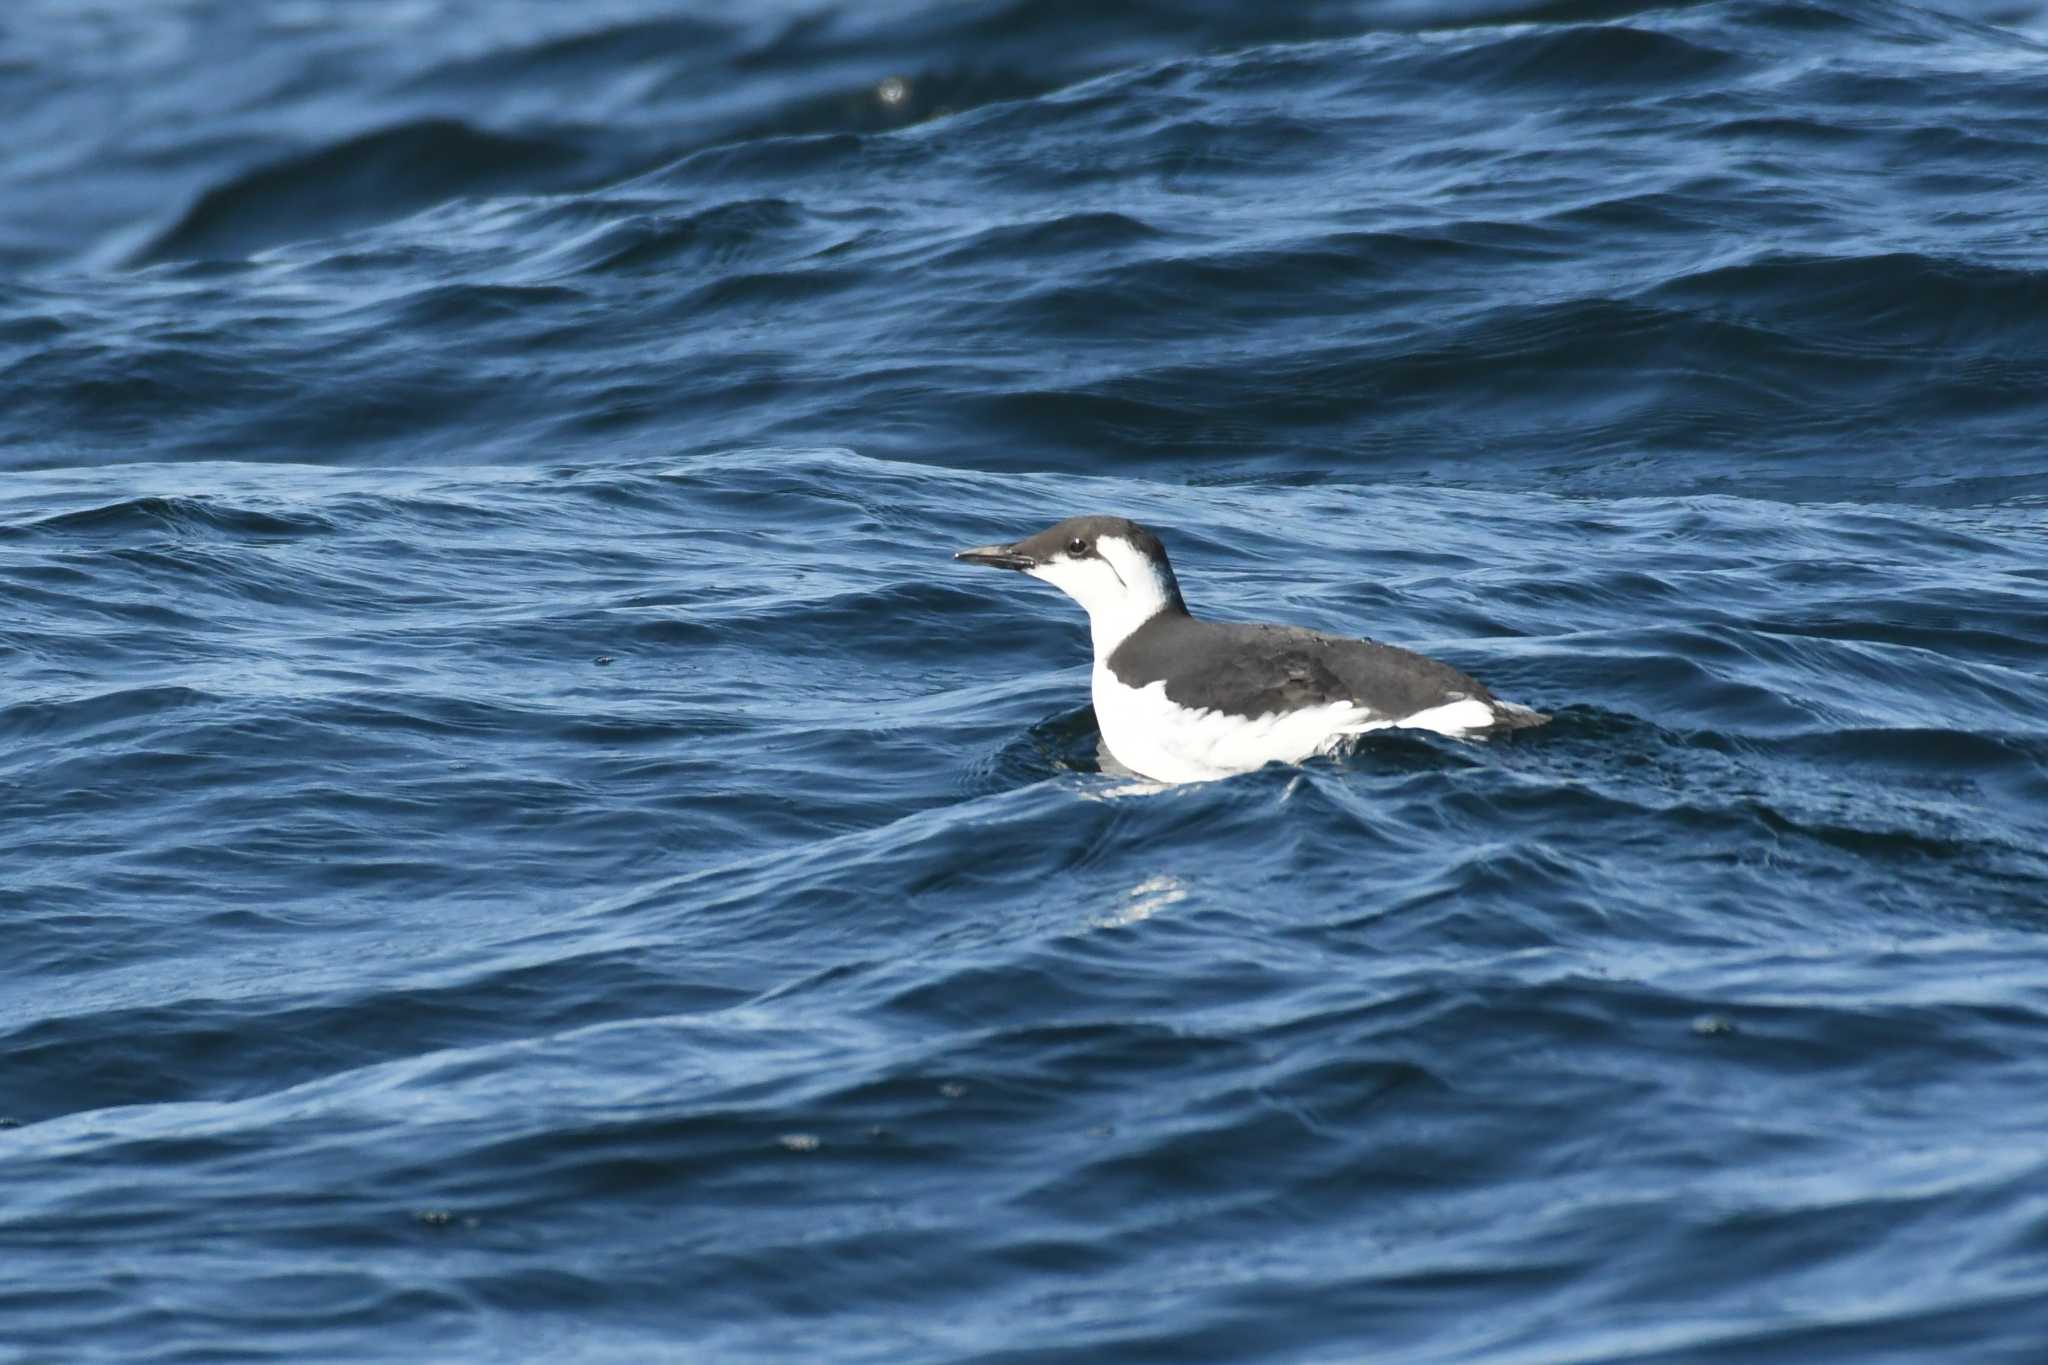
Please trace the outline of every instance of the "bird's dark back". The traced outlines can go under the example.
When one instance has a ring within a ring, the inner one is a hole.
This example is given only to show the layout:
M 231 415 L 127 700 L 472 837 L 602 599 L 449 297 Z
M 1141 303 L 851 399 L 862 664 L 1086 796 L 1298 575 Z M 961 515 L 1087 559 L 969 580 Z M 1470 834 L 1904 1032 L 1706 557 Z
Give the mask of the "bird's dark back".
M 1134 633 L 1109 656 L 1109 668 L 1124 684 L 1138 688 L 1164 679 L 1168 698 L 1180 705 L 1253 717 L 1342 701 L 1356 702 L 1394 719 L 1465 697 L 1491 702 L 1487 688 L 1453 667 L 1397 647 L 1284 626 L 1211 622 L 1164 612 Z

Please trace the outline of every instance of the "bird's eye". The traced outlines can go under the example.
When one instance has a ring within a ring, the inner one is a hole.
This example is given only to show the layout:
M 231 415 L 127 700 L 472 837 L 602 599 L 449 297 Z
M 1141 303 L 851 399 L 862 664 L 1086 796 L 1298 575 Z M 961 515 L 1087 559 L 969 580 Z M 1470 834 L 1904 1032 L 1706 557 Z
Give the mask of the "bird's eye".
M 1069 554 L 1076 557 L 1084 556 L 1087 552 L 1088 544 L 1084 537 L 1076 537 L 1071 539 L 1066 547 Z

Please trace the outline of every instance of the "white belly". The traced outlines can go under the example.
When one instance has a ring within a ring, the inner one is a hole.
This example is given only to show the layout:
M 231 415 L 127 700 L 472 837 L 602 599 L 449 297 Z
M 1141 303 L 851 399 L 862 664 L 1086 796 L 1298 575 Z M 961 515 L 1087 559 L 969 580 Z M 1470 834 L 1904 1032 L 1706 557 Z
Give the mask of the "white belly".
M 1180 707 L 1166 697 L 1164 680 L 1135 689 L 1120 682 L 1109 669 L 1098 664 L 1091 679 L 1094 708 L 1105 746 L 1121 763 L 1145 777 L 1164 782 L 1205 781 L 1256 769 L 1270 762 L 1296 762 L 1327 751 L 1353 735 L 1384 728 L 1415 727 L 1455 736 L 1490 727 L 1496 720 L 1489 706 L 1475 699 L 1462 699 L 1399 719 L 1380 717 L 1349 701 L 1249 719 L 1221 712 Z

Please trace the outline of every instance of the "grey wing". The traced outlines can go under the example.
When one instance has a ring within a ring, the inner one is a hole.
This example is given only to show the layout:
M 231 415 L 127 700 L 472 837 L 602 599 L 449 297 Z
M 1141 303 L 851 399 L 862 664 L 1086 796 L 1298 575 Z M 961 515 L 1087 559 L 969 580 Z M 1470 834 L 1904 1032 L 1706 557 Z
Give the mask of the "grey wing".
M 1379 715 L 1395 720 L 1445 703 L 1471 699 L 1492 704 L 1495 698 L 1483 684 L 1451 666 L 1405 649 L 1370 641 L 1317 636 L 1331 671 L 1339 678 L 1350 699 Z
M 1168 698 L 1182 706 L 1252 716 L 1280 713 L 1338 703 L 1360 706 L 1374 717 L 1396 721 L 1432 707 L 1468 698 L 1491 703 L 1491 693 L 1474 679 L 1449 666 L 1407 650 L 1370 641 L 1332 636 L 1296 627 L 1204 622 L 1184 617 L 1142 630 L 1112 656 L 1112 666 L 1134 686 L 1164 680 Z
M 1167 697 L 1181 705 L 1255 716 L 1355 700 L 1349 683 L 1330 658 L 1329 637 L 1288 627 L 1201 623 L 1208 628 L 1210 649 L 1178 666 L 1167 684 Z

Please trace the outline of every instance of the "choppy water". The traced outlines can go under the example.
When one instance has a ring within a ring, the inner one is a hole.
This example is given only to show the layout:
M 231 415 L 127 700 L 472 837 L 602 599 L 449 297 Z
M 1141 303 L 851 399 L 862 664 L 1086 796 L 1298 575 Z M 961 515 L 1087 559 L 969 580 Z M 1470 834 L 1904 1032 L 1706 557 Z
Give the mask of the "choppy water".
M 2048 1360 L 2048 24 L 2034 8 L 1821 3 L 1100 7 L 1063 1 L 727 6 L 27 0 L 0 27 L 0 935 L 0 1359 L 1890 1361 Z M 1559 720 L 1509 744 L 1381 736 L 1350 758 L 1149 793 L 1099 771 L 1080 613 L 1041 586 L 952 564 L 949 552 L 1084 510 L 1132 514 L 1164 531 L 1197 611 L 1342 629 L 1429 649 Z

